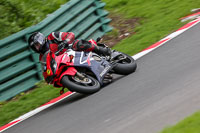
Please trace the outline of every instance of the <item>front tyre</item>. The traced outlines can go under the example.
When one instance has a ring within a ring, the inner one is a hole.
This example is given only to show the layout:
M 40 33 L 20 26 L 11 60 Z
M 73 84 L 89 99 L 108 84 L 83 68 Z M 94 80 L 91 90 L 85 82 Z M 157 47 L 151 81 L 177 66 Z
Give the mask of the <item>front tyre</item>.
M 94 78 L 88 75 L 87 76 L 86 74 L 84 79 L 80 79 L 78 78 L 80 77 L 67 75 L 62 77 L 61 82 L 63 85 L 63 86 L 67 88 L 71 91 L 73 91 L 84 94 L 91 94 L 96 92 L 100 90 L 100 86 L 101 87 L 99 82 Z
M 118 56 L 119 61 L 120 60 L 113 69 L 115 72 L 115 73 L 123 75 L 127 75 L 131 73 L 135 72 L 135 71 L 137 67 L 136 61 L 130 56 L 126 54 L 122 53 L 120 53 L 122 54 Z

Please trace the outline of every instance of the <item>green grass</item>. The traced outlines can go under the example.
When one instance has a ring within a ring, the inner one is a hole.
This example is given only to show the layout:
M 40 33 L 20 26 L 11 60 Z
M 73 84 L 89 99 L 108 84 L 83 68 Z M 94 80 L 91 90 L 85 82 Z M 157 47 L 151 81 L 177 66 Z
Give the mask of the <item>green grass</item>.
M 200 133 L 200 112 L 198 112 L 194 114 L 193 115 L 186 118 L 174 126 L 165 128 L 161 133 Z
M 137 33 L 132 36 L 122 41 L 117 45 L 113 48 L 119 50 L 132 55 L 136 53 L 137 53 L 150 45 L 151 45 L 180 27 L 185 24 L 179 21 L 179 17 L 180 18 L 190 13 L 190 10 L 194 8 L 198 8 L 200 3 L 200 1 L 190 0 L 163 0 L 165 1 L 159 0 L 106 0 L 102 0 L 107 3 L 106 4 L 106 8 L 110 13 L 115 14 L 121 14 L 125 19 L 128 18 L 140 18 L 140 23 L 135 29 L 131 28 Z
M 200 1 L 192 0 L 128 0 L 102 0 L 107 3 L 106 8 L 111 14 L 116 14 L 122 16 L 122 19 L 140 18 L 140 23 L 134 29 L 131 27 L 129 27 L 137 33 L 122 41 L 113 48 L 129 54 L 132 55 L 138 52 L 151 45 L 182 26 L 183 24 L 178 19 L 190 13 L 190 10 L 194 8 L 199 8 Z M 60 2 L 61 4 L 65 0 L 45 0 L 37 2 L 29 0 L 23 0 L 23 2 L 20 0 L 13 1 L 9 0 L 3 0 L 11 3 L 16 4 L 16 9 L 18 13 L 12 12 L 11 7 L 5 8 L 0 4 L 0 12 L 5 12 L 9 9 L 4 17 L 0 16 L 0 25 L 1 31 L 3 31 L 3 35 L 0 35 L 0 38 L 4 37 L 10 34 L 20 30 L 33 24 L 35 24 L 42 20 L 48 13 L 59 7 Z M 0 126 L 1 126 L 23 114 L 39 106 L 53 98 L 57 97 L 59 90 L 52 87 L 52 86 L 46 86 L 43 82 L 38 85 L 38 87 L 29 93 L 18 97 L 17 99 L 4 103 L 0 106 Z M 190 126 L 192 132 L 194 125 L 199 125 L 199 113 L 195 113 L 190 120 L 184 120 L 183 124 L 179 124 L 174 128 L 177 129 L 181 129 L 185 123 L 188 127 L 188 131 Z M 163 133 L 179 133 L 179 132 L 173 132 L 174 129 L 170 128 L 163 130 Z M 108 34 L 118 35 L 117 31 L 112 31 L 114 32 Z M 49 12 L 49 8 L 55 8 L 50 11 Z M 20 18 L 15 18 L 17 14 Z M 180 133 L 185 133 L 181 130 L 180 130 Z M 10 16 L 10 18 L 6 17 L 6 15 Z M 32 6 L 27 6 L 31 3 Z M 194 128 L 198 130 L 200 128 Z M 8 34 L 5 32 L 8 31 Z M 47 3 L 46 5 L 43 3 Z M 7 26 L 7 28 L 3 27 Z M 194 124 L 190 124 L 194 122 Z M 186 133 L 190 133 L 189 131 Z

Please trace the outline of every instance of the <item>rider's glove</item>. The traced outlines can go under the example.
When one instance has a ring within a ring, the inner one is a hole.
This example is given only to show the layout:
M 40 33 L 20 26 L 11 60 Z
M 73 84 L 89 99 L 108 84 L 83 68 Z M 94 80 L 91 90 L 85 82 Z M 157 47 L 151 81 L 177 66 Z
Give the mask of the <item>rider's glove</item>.
M 68 44 L 69 40 L 70 39 L 67 39 L 62 42 L 64 46 L 64 48 L 68 48 L 69 42 Z
M 58 50 L 61 51 L 65 48 L 68 48 L 69 43 L 68 45 L 68 40 L 65 40 L 61 42 L 58 46 Z

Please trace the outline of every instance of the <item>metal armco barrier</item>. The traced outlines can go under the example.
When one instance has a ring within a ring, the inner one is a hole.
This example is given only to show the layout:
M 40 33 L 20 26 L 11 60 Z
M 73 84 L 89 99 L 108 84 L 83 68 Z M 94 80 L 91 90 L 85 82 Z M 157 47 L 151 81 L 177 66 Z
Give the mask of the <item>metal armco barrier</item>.
M 72 0 L 67 3 L 61 6 L 58 10 L 53 13 L 48 15 L 48 17 L 38 24 L 34 26 L 27 28 L 0 41 L 0 97 L 0 101 L 4 101 L 9 99 L 16 95 L 33 87 L 39 81 L 43 79 L 41 74 L 41 70 L 39 60 L 39 55 L 35 53 L 28 48 L 27 39 L 32 32 L 39 31 L 43 33 L 47 36 L 49 34 L 54 31 L 75 32 L 76 38 L 81 39 L 85 39 L 87 40 L 91 38 L 95 39 L 100 36 L 104 35 L 107 32 L 111 31 L 112 28 L 107 25 L 112 20 L 105 18 L 108 14 L 108 12 L 104 11 L 103 8 L 106 5 L 99 0 Z

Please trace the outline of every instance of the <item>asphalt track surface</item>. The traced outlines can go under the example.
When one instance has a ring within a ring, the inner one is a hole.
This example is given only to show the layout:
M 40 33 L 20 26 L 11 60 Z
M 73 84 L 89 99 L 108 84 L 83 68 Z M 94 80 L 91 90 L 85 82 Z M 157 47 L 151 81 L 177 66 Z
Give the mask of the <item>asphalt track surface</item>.
M 28 119 L 4 131 L 4 133 L 154 133 L 158 132 L 166 126 L 174 124 L 185 117 L 200 109 L 200 24 L 197 25 L 148 54 L 142 57 L 137 60 L 138 68 L 136 72 L 124 77 L 120 77 L 113 83 L 105 87 L 99 92 L 89 96 L 87 96 L 76 94 L 43 111 Z

